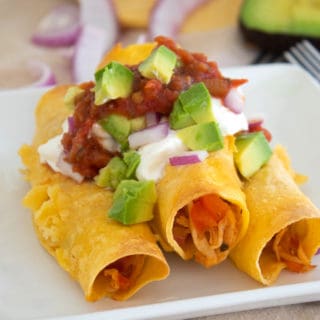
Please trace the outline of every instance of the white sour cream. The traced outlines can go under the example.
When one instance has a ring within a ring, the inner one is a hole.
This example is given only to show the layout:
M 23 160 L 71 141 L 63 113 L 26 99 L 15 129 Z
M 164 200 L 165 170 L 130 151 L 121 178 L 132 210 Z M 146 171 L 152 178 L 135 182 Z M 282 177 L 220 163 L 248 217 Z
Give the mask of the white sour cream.
M 166 138 L 156 142 L 141 147 L 138 151 L 141 157 L 141 161 L 136 171 L 136 175 L 139 180 L 151 180 L 158 181 L 162 177 L 165 167 L 168 163 L 169 158 L 187 151 L 186 146 L 182 142 L 176 135 L 174 131 L 170 131 Z
M 63 147 L 61 143 L 62 138 L 64 133 L 68 131 L 68 124 L 67 120 L 62 124 L 63 131 L 61 134 L 54 137 L 50 139 L 44 144 L 43 144 L 38 147 L 38 151 L 40 158 L 40 162 L 43 164 L 48 164 L 53 170 L 71 178 L 78 182 L 82 182 L 84 178 L 81 174 L 73 171 L 71 164 L 63 160 Z
M 211 98 L 212 108 L 215 118 L 218 123 L 223 136 L 232 135 L 240 131 L 248 129 L 248 122 L 244 114 L 245 113 L 241 113 L 237 114 L 233 112 L 227 108 L 222 104 L 221 99 Z

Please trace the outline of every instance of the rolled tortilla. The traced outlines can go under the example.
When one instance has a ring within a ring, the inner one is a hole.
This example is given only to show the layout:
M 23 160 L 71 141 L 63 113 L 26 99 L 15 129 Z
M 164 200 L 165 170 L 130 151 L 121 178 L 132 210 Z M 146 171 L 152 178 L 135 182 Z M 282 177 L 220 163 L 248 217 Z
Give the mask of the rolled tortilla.
M 23 145 L 20 150 L 20 155 L 26 168 L 24 172 L 26 179 L 31 183 L 31 189 L 24 199 L 24 205 L 33 211 L 32 217 L 35 230 L 42 245 L 74 279 L 80 283 L 87 300 L 94 301 L 107 296 L 119 300 L 127 299 L 143 286 L 152 281 L 163 279 L 169 274 L 169 267 L 148 225 L 144 223 L 130 226 L 125 226 L 108 218 L 107 214 L 112 202 L 112 193 L 89 182 L 78 184 L 72 180 L 58 173 L 53 172 L 48 166 L 40 163 L 37 147 L 44 142 L 60 133 L 62 123 L 68 115 L 68 111 L 63 103 L 63 98 L 68 86 L 61 86 L 50 91 L 43 96 L 36 109 L 36 132 L 32 145 Z
M 295 272 L 303 272 L 312 269 L 311 260 L 320 245 L 320 212 L 308 198 L 301 191 L 295 181 L 295 176 L 288 157 L 284 149 L 278 146 L 267 164 L 252 177 L 244 186 L 250 217 L 250 221 L 247 233 L 237 246 L 233 249 L 230 255 L 236 266 L 264 285 L 270 285 L 277 279 L 281 271 L 286 268 Z
M 236 245 L 246 232 L 249 217 L 244 194 L 241 189 L 241 183 L 236 172 L 233 161 L 233 138 L 229 137 L 225 141 L 224 149 L 211 153 L 207 159 L 201 163 L 181 166 L 167 166 L 164 177 L 159 182 L 157 186 L 158 196 L 157 211 L 155 219 L 155 228 L 159 233 L 165 248 L 175 250 L 184 260 L 194 259 L 206 267 L 210 267 L 217 264 L 226 259 L 231 249 Z

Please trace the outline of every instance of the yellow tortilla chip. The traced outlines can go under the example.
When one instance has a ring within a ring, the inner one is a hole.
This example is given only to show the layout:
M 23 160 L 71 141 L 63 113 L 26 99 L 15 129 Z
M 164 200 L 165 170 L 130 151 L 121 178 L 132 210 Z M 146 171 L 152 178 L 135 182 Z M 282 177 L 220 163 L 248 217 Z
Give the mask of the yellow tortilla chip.
M 212 1 L 208 1 L 201 5 L 188 15 L 182 25 L 181 32 L 186 33 L 204 31 L 236 25 L 238 20 L 239 13 L 242 0 L 216 0 Z M 116 11 L 121 25 L 125 27 L 138 28 L 146 28 L 150 22 L 151 24 L 150 17 L 156 1 L 154 0 L 115 0 L 114 2 Z
M 114 61 L 125 64 L 130 65 L 134 65 L 139 63 L 148 57 L 153 49 L 154 49 L 156 44 L 154 43 L 135 44 L 124 47 L 119 43 L 114 46 L 104 57 L 97 68 L 100 69 L 107 65 L 109 62 Z
M 25 145 L 20 148 L 20 155 L 25 166 L 24 174 L 32 187 L 24 199 L 24 205 L 32 210 L 32 217 L 35 230 L 42 245 L 75 280 L 79 282 L 85 294 L 87 300 L 94 301 L 106 296 L 120 300 L 127 299 L 143 286 L 152 281 L 163 279 L 169 274 L 169 267 L 148 225 L 144 223 L 130 226 L 125 226 L 108 218 L 107 213 L 112 203 L 113 192 L 97 187 L 94 183 L 86 182 L 79 184 L 70 179 L 52 171 L 49 167 L 40 163 L 37 147 L 52 137 L 60 133 L 62 124 L 69 112 L 62 102 L 67 86 L 62 86 L 51 90 L 42 97 L 36 109 L 36 123 L 37 129 L 32 145 Z
M 268 285 L 274 282 L 284 268 L 297 272 L 303 272 L 311 269 L 310 261 L 320 245 L 320 211 L 301 191 L 294 180 L 293 171 L 285 151 L 282 147 L 278 146 L 268 163 L 249 180 L 244 186 L 250 217 L 250 221 L 247 233 L 237 246 L 231 252 L 230 257 L 238 268 L 263 284 Z

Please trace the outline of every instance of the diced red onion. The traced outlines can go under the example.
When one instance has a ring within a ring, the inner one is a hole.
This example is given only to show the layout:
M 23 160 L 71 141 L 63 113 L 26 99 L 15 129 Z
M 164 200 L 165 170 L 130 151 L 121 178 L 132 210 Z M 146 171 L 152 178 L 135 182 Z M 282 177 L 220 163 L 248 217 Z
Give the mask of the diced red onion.
M 263 123 L 264 119 L 260 118 L 252 118 L 254 119 L 249 119 L 248 122 L 248 127 L 249 131 L 256 130 L 254 129 L 260 128 Z
M 146 122 L 146 126 L 148 127 L 153 126 L 159 123 L 160 119 L 160 115 L 158 113 L 154 112 L 149 112 L 145 114 Z
M 158 0 L 153 9 L 150 16 L 148 29 L 149 35 L 151 39 L 158 35 L 162 35 L 170 37 L 175 38 L 180 29 L 181 25 L 188 15 L 198 7 L 209 0 Z
M 111 0 L 80 0 L 80 11 L 82 30 L 77 42 L 75 52 L 73 59 L 73 75 L 75 82 L 81 82 L 91 80 L 93 79 L 94 73 L 105 52 L 115 43 L 118 35 L 118 20 Z
M 227 108 L 237 114 L 243 112 L 244 106 L 244 98 L 239 92 L 236 88 L 231 88 L 228 93 L 226 97 L 224 98 L 223 103 Z
M 80 174 L 78 172 L 74 172 L 72 168 L 72 165 L 64 160 L 64 157 L 65 155 L 63 151 L 59 156 L 58 160 L 56 164 L 57 167 L 60 171 L 60 173 L 71 178 L 75 181 L 79 183 L 81 183 L 84 179 L 84 177 Z
M 133 133 L 128 137 L 129 145 L 131 149 L 137 149 L 138 147 L 158 141 L 164 138 L 168 135 L 169 131 L 169 126 L 168 122 L 164 122 L 154 126 L 148 127 L 147 128 Z
M 201 151 L 194 151 L 186 152 L 180 155 L 171 157 L 170 156 L 169 161 L 172 166 L 176 166 L 192 164 L 201 162 L 208 156 L 208 152 L 203 150 L 199 150 Z
M 50 66 L 43 62 L 39 61 L 29 61 L 27 66 L 31 73 L 33 75 L 39 79 L 35 81 L 35 82 L 28 86 L 29 87 L 42 87 L 54 85 L 56 84 L 56 79 L 50 67 Z
M 54 9 L 41 19 L 31 40 L 35 44 L 50 47 L 55 47 L 68 46 L 73 45 L 76 41 L 80 33 L 81 29 L 79 18 L 79 7 L 74 4 L 63 4 L 54 8 Z
M 74 134 L 75 132 L 75 123 L 74 118 L 73 116 L 69 116 L 68 119 L 68 131 L 70 134 Z

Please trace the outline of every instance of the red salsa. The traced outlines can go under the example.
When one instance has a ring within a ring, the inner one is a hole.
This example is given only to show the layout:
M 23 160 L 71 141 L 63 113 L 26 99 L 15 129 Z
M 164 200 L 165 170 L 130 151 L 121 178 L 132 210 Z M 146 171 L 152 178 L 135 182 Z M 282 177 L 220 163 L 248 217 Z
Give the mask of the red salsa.
M 204 82 L 211 95 L 218 98 L 225 98 L 231 87 L 243 84 L 247 80 L 231 80 L 222 76 L 215 62 L 209 61 L 205 55 L 198 53 L 191 53 L 177 46 L 173 40 L 162 36 L 155 38 L 158 46 L 164 45 L 176 53 L 179 61 L 176 67 L 169 83 L 165 85 L 156 79 L 148 79 L 143 77 L 138 70 L 138 65 L 128 66 L 134 73 L 133 91 L 129 97 L 112 100 L 102 105 L 96 106 L 94 102 L 94 82 L 85 83 L 80 86 L 86 91 L 76 102 L 74 116 L 74 127 L 72 131 L 64 134 L 62 142 L 66 155 L 65 160 L 72 164 L 73 170 L 81 174 L 86 178 L 92 178 L 97 175 L 100 168 L 104 167 L 115 154 L 111 154 L 101 146 L 96 137 L 90 134 L 91 127 L 96 122 L 113 113 L 121 114 L 129 118 L 133 118 L 144 115 L 148 112 L 155 112 L 168 116 L 172 110 L 174 102 L 182 91 L 186 90 L 193 84 L 199 82 Z

